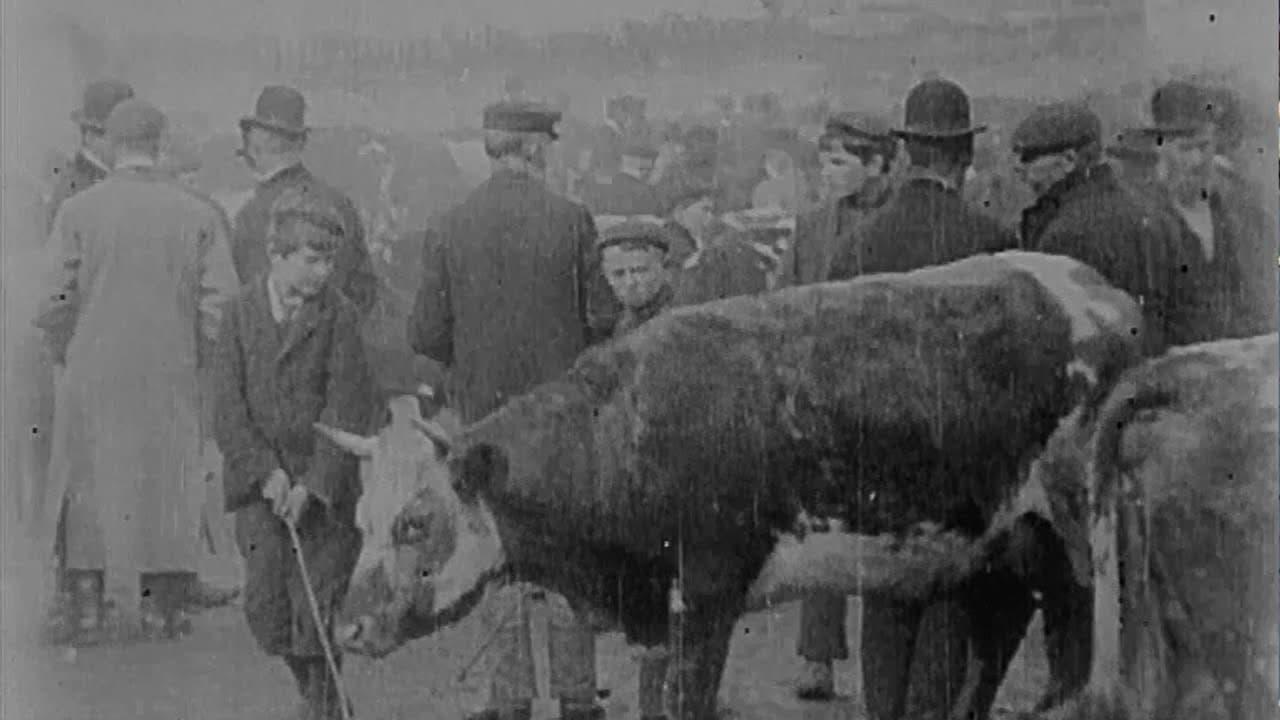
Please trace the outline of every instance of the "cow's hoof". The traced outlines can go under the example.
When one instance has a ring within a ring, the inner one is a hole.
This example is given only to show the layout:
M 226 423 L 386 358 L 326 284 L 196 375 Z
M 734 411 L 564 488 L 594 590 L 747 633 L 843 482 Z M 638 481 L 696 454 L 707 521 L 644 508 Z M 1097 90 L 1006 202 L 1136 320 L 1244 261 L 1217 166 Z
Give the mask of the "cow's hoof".
M 805 663 L 795 686 L 795 694 L 799 699 L 811 701 L 828 701 L 835 698 L 833 668 L 831 662 L 820 662 L 810 661 Z

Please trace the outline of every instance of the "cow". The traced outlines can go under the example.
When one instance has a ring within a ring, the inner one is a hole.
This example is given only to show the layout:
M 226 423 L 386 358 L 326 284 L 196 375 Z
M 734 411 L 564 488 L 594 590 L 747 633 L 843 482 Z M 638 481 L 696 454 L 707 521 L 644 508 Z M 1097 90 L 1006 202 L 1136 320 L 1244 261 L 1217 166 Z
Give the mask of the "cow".
M 956 717 L 984 716 L 1034 609 L 1033 593 L 1007 539 L 1027 516 L 1050 517 L 1043 493 L 1022 486 L 1023 471 L 1062 418 L 1137 361 L 1140 321 L 1136 303 L 1087 267 L 1065 257 L 1009 252 L 916 271 L 793 288 L 673 310 L 609 344 L 588 349 L 566 375 L 517 398 L 459 433 L 429 421 L 416 422 L 447 456 L 448 477 L 416 467 L 417 493 L 393 521 L 391 571 L 376 609 L 359 615 L 339 633 L 349 651 L 381 656 L 468 614 L 489 582 L 516 576 L 564 594 L 580 611 L 606 614 L 634 645 L 675 645 L 668 700 L 674 718 L 711 718 L 734 624 L 742 613 L 820 590 L 903 599 L 922 609 L 946 592 L 960 598 L 975 619 L 969 637 L 976 651 Z
M 1076 582 L 1092 588 L 1095 619 L 1090 679 L 1083 692 L 1048 715 L 1056 720 L 1166 720 L 1274 717 L 1278 702 L 1277 627 L 1277 450 L 1280 446 L 1277 413 L 1280 348 L 1275 334 L 1179 347 L 1126 373 L 1094 416 L 1079 414 L 1055 433 L 1031 469 L 1032 482 L 1077 490 L 1078 498 L 1054 524 L 1067 538 Z

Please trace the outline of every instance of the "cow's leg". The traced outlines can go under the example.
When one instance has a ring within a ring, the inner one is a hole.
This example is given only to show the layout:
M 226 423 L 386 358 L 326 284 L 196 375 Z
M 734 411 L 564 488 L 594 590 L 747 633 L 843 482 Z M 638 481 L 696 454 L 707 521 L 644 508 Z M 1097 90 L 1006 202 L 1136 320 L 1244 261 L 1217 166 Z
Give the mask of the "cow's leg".
M 970 661 L 964 688 L 952 711 L 953 720 L 986 720 L 1010 663 L 1016 654 L 1035 610 L 1035 599 L 1025 581 L 1009 571 L 998 571 L 975 578 L 973 586 L 964 594 L 971 626 L 970 643 Z
M 898 720 L 905 714 L 913 652 L 923 612 L 921 606 L 891 602 L 881 598 L 863 597 L 862 604 L 860 663 L 863 676 L 865 703 L 872 720 Z
M 667 684 L 666 701 L 668 717 L 678 720 L 714 720 L 717 716 L 717 697 L 738 613 L 729 611 L 714 612 L 700 611 L 673 615 L 672 629 L 673 633 Z

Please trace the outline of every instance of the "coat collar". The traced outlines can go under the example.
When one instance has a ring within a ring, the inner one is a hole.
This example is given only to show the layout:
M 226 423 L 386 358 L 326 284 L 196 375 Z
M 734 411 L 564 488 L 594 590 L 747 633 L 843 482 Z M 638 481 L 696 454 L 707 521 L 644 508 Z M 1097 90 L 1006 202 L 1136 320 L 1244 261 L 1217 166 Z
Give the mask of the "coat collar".
M 1096 189 L 1118 185 L 1112 166 L 1105 163 L 1100 163 L 1090 167 L 1073 172 L 1048 189 L 1037 201 L 1023 211 L 1021 229 L 1023 242 L 1034 242 L 1058 213 L 1064 204 Z
M 258 185 L 263 187 L 273 185 L 289 182 L 298 179 L 309 177 L 310 173 L 302 162 L 298 162 L 278 169 L 272 173 L 258 179 Z
M 275 362 L 280 363 L 286 356 L 314 333 L 325 311 L 332 301 L 331 294 L 336 291 L 328 287 L 316 296 L 302 303 L 284 330 L 283 339 L 276 330 L 280 325 L 276 322 L 272 309 L 271 293 L 268 287 L 268 273 L 263 273 L 250 289 L 250 302 L 260 316 L 259 321 L 271 330 L 265 336 L 276 339 Z
M 80 168 L 87 171 L 92 174 L 98 174 L 104 176 L 111 172 L 111 167 L 90 150 L 86 147 L 81 147 L 77 152 L 75 159 Z

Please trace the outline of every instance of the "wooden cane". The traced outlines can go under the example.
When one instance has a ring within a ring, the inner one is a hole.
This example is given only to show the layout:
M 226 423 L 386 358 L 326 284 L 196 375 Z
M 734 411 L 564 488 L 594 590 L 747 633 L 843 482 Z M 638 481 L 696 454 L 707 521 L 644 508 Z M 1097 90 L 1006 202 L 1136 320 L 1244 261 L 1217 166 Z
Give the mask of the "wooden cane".
M 289 519 L 284 519 L 303 582 L 303 586 L 317 631 L 328 668 L 333 678 L 343 720 L 352 720 L 351 709 L 340 676 L 335 657 L 329 640 L 327 623 L 323 622 L 318 602 L 313 589 L 304 557 L 300 538 L 294 525 Z

